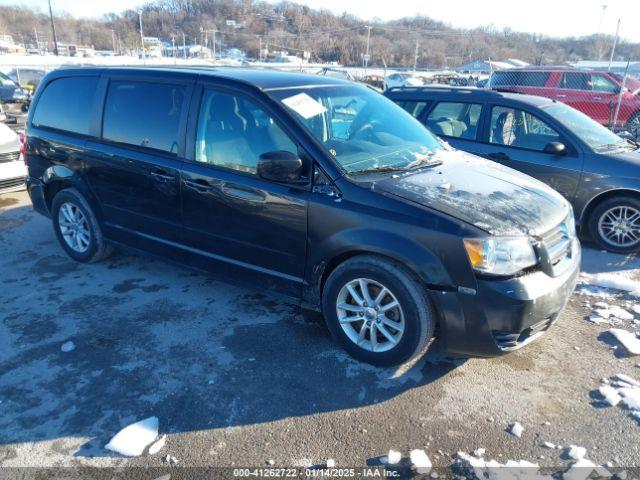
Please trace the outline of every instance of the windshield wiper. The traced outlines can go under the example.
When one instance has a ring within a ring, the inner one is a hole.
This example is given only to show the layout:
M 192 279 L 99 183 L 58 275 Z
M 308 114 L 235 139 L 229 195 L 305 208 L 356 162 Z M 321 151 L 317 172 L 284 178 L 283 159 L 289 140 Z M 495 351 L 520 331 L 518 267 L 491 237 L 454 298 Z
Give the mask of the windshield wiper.
M 374 167 L 351 171 L 349 174 L 377 173 L 397 172 L 405 170 L 405 167 L 402 167 L 385 165 L 385 166 Z
M 404 167 L 406 169 L 410 169 L 420 167 L 432 167 L 442 165 L 442 160 L 435 160 L 431 157 L 420 159 L 411 162 Z

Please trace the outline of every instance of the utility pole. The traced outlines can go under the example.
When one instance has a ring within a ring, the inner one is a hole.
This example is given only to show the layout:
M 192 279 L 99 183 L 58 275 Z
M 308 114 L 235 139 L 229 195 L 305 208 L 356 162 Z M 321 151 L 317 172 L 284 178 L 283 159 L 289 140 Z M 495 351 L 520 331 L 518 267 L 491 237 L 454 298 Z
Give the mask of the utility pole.
M 49 11 L 50 15 L 50 19 L 52 31 L 53 40 L 54 44 L 54 53 L 57 57 L 59 54 L 58 45 L 53 14 L 51 4 L 51 0 L 48 0 Z
M 115 55 L 117 50 L 116 45 L 115 33 L 114 29 L 111 29 L 112 37 L 112 46 L 114 53 Z
M 39 50 L 40 49 L 39 45 L 38 34 L 37 27 L 34 27 L 35 38 L 36 48 L 37 49 Z
M 146 57 L 144 44 L 144 40 L 142 24 L 142 10 L 138 10 L 139 18 L 139 24 L 141 41 L 142 53 L 143 63 L 146 64 Z
M 183 42 L 183 56 L 186 60 L 187 57 L 186 44 L 186 36 L 184 32 L 182 32 Z
M 607 71 L 611 71 L 612 62 L 613 62 L 614 55 L 618 40 L 619 36 L 619 32 L 621 20 L 621 18 L 618 18 L 616 32 L 613 45 L 612 47 Z
M 414 72 L 416 72 L 417 68 L 417 64 L 419 53 L 418 54 L 419 48 L 419 42 L 420 41 L 416 40 L 415 50 L 414 57 Z
M 372 27 L 370 26 L 366 26 L 367 30 L 366 52 L 364 56 L 364 74 L 366 77 L 367 73 L 367 69 L 370 56 L 369 54 L 370 48 L 370 35 Z
M 259 36 L 259 61 L 262 62 L 262 38 L 263 37 Z

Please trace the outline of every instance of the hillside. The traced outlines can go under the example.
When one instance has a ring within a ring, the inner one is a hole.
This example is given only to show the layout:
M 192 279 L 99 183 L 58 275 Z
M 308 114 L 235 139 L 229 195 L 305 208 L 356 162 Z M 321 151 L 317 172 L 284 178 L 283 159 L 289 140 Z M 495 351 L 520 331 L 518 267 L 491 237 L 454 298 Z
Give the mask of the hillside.
M 260 45 L 268 45 L 272 50 L 283 49 L 311 51 L 313 61 L 335 61 L 345 65 L 361 64 L 366 45 L 367 25 L 371 25 L 371 65 L 413 66 L 417 42 L 418 66 L 432 68 L 451 67 L 476 58 L 519 58 L 532 63 L 556 63 L 586 59 L 607 59 L 613 39 L 600 34 L 587 37 L 558 39 L 504 30 L 498 31 L 489 27 L 472 30 L 455 29 L 426 17 L 417 17 L 387 22 L 366 23 L 346 13 L 339 16 L 325 10 L 315 10 L 290 2 L 275 4 L 249 0 L 159 0 L 145 5 L 143 9 L 143 27 L 145 36 L 156 36 L 169 41 L 173 35 L 180 45 L 184 33 L 187 43 L 204 43 L 205 30 L 209 43 L 216 28 L 217 48 L 242 48 L 251 57 L 257 57 Z M 135 50 L 140 44 L 137 10 L 106 15 L 102 20 L 77 19 L 70 13 L 55 16 L 59 41 L 89 45 L 97 49 L 113 49 L 114 45 Z M 48 15 L 22 7 L 0 7 L 0 28 L 3 33 L 11 34 L 17 42 L 35 45 L 36 31 L 40 41 L 50 41 L 51 36 Z M 622 42 L 616 50 L 616 59 L 640 58 L 640 45 Z M 235 25 L 228 25 L 230 19 Z

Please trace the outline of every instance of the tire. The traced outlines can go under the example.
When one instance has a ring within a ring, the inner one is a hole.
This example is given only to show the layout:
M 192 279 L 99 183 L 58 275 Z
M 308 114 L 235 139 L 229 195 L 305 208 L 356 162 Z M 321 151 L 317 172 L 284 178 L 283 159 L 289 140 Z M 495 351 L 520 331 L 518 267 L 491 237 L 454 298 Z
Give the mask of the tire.
M 377 366 L 393 366 L 405 363 L 413 360 L 426 351 L 434 332 L 436 322 L 434 312 L 426 292 L 412 273 L 405 267 L 393 261 L 373 255 L 361 255 L 350 259 L 341 264 L 332 271 L 325 283 L 322 299 L 323 314 L 328 327 L 335 340 L 354 358 Z M 366 308 L 351 294 L 348 287 L 351 281 L 360 300 L 365 300 L 358 279 L 364 280 L 371 299 L 379 294 L 382 286 L 388 291 L 378 304 L 368 302 Z M 352 317 L 359 316 L 362 320 L 341 323 L 339 318 Z M 382 309 L 390 307 L 395 300 L 399 306 L 391 308 L 382 314 Z M 395 339 L 395 344 L 382 332 L 381 327 Z M 365 329 L 365 336 L 358 345 L 359 335 Z M 403 325 L 402 332 L 391 325 Z M 339 309 L 337 305 L 348 306 L 349 310 Z M 372 331 L 375 331 L 375 346 L 372 340 Z M 379 308 L 376 314 L 374 306 Z M 371 326 L 365 327 L 367 321 Z
M 640 200 L 634 197 L 621 195 L 607 199 L 597 205 L 590 215 L 588 225 L 590 237 L 600 248 L 616 253 L 626 254 L 636 252 L 640 250 L 640 217 L 637 218 L 633 217 L 635 211 L 640 214 Z M 622 214 L 626 218 L 628 218 L 629 222 L 623 222 L 623 230 L 631 230 L 633 235 L 625 234 L 618 235 L 614 234 L 611 238 L 607 238 L 606 233 L 616 230 L 615 222 L 611 220 L 617 218 L 618 214 Z M 626 224 L 636 227 L 632 229 L 625 227 Z M 632 241 L 633 236 L 638 236 L 638 241 Z
M 636 142 L 640 141 L 640 111 L 634 113 L 629 119 L 625 125 L 625 129 L 634 137 Z
M 59 242 L 69 257 L 78 262 L 91 263 L 99 261 L 107 257 L 111 252 L 112 248 L 104 239 L 100 225 L 93 211 L 81 193 L 73 187 L 59 191 L 53 199 L 51 210 L 53 226 Z M 70 222 L 68 215 L 70 210 L 74 213 L 76 222 Z M 73 238 L 83 238 L 79 241 L 72 241 L 73 247 L 69 242 L 70 235 Z M 75 227 L 65 226 L 75 224 Z M 75 237 L 73 232 L 75 229 Z

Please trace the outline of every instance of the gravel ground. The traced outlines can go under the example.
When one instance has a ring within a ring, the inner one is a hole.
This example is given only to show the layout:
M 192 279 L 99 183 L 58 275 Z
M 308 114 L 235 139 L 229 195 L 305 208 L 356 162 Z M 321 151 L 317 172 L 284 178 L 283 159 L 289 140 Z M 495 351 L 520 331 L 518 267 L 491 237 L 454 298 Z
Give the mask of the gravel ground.
M 119 252 L 100 264 L 83 265 L 69 260 L 57 243 L 49 221 L 33 212 L 25 192 L 0 195 L 0 466 L 162 466 L 167 453 L 179 460 L 178 466 L 266 466 L 269 459 L 279 466 L 321 464 L 332 457 L 338 466 L 365 466 L 392 448 L 407 456 L 411 449 L 424 447 L 436 467 L 449 467 L 455 452 L 486 448 L 485 458 L 530 460 L 545 467 L 565 468 L 568 463 L 561 451 L 541 448 L 542 441 L 587 447 L 587 457 L 597 463 L 628 467 L 640 465 L 640 425 L 621 407 L 602 407 L 596 392 L 602 378 L 621 373 L 640 379 L 639 357 L 623 357 L 604 331 L 609 327 L 585 321 L 596 299 L 576 293 L 556 325 L 539 341 L 518 352 L 496 359 L 447 360 L 437 346 L 409 370 L 377 369 L 351 360 L 334 345 L 320 317 L 248 290 L 230 286 L 209 277 L 142 256 Z M 123 426 L 153 415 L 160 419 L 160 432 L 168 434 L 166 446 L 157 455 L 125 459 L 103 449 L 104 445 Z M 584 247 L 584 270 L 590 272 L 621 270 L 638 277 L 640 260 L 604 253 Z M 515 420 L 525 427 L 520 439 L 505 430 Z M 607 302 L 627 305 L 631 298 L 618 294 Z M 77 348 L 65 354 L 59 347 L 71 339 Z

